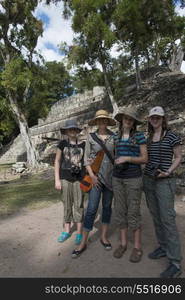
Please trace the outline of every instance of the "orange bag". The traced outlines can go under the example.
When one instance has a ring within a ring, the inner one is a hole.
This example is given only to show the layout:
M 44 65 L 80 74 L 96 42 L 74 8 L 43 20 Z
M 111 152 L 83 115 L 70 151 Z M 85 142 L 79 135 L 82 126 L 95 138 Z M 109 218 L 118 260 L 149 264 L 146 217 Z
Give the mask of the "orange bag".
M 91 166 L 92 170 L 95 175 L 97 174 L 100 168 L 102 160 L 103 160 L 104 152 L 102 149 L 101 151 L 97 152 L 97 154 L 94 160 L 94 161 Z M 80 183 L 80 187 L 83 192 L 89 192 L 91 190 L 92 186 L 92 180 L 91 178 L 87 173 L 83 178 Z

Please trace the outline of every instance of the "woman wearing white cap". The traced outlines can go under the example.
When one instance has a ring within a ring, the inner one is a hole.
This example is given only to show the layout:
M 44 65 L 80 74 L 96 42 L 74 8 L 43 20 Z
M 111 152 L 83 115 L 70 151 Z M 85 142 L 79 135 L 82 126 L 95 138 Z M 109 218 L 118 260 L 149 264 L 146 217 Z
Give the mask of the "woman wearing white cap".
M 160 277 L 165 278 L 171 278 L 180 276 L 181 272 L 180 261 L 181 263 L 181 254 L 179 236 L 176 226 L 174 205 L 175 191 L 175 178 L 173 174 L 174 170 L 179 166 L 182 157 L 181 150 L 181 141 L 180 137 L 170 130 L 168 130 L 164 109 L 160 106 L 156 106 L 150 110 L 148 118 L 148 141 L 147 146 L 149 159 L 144 171 L 144 179 L 143 177 L 145 195 L 147 204 L 153 219 L 155 231 L 159 247 L 147 255 L 151 259 L 158 259 L 162 257 L 167 257 L 169 261 L 169 265 L 165 271 L 160 274 Z

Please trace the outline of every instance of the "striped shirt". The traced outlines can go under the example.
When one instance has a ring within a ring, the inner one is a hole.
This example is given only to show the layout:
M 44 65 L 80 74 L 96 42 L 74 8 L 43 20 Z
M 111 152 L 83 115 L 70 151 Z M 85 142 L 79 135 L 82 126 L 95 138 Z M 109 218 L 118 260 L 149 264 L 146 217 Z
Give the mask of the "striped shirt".
M 116 158 L 121 157 L 119 156 L 124 156 L 139 157 L 140 155 L 140 145 L 146 144 L 146 140 L 144 134 L 141 132 L 136 132 L 133 136 L 128 138 L 128 139 L 119 138 L 119 136 L 115 134 L 115 152 Z M 117 170 L 116 166 L 114 167 L 113 174 L 114 177 L 123 178 L 132 178 L 141 176 L 142 173 L 140 164 L 129 163 L 127 164 L 128 168 L 119 172 L 121 171 Z
M 174 146 L 182 144 L 181 139 L 181 138 L 174 133 L 172 131 L 168 130 L 162 140 L 160 141 L 148 143 L 147 147 L 148 151 L 148 162 L 145 167 L 144 174 L 147 175 L 151 175 L 153 174 L 153 170 L 157 167 L 163 171 L 167 171 L 170 167 L 172 165 L 173 153 L 174 155 L 173 148 Z

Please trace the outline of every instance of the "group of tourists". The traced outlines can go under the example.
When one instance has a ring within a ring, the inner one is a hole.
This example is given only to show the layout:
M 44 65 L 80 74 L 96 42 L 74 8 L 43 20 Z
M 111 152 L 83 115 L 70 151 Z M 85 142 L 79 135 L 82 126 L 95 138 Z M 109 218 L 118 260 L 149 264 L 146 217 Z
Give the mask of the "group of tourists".
M 127 250 L 128 242 L 128 229 L 133 233 L 133 246 L 129 260 L 134 263 L 141 262 L 143 251 L 141 236 L 142 224 L 140 207 L 141 207 L 142 192 L 144 191 L 147 205 L 153 220 L 158 246 L 154 251 L 148 254 L 149 259 L 157 259 L 167 256 L 169 263 L 167 267 L 159 276 L 163 278 L 173 278 L 181 275 L 181 252 L 178 231 L 176 226 L 174 205 L 175 193 L 175 169 L 180 165 L 182 156 L 182 143 L 180 137 L 168 128 L 165 111 L 162 107 L 156 106 L 150 110 L 147 119 L 147 134 L 137 130 L 137 126 L 143 123 L 138 116 L 137 110 L 132 106 L 120 111 L 112 118 L 106 110 L 98 110 L 93 119 L 88 122 L 88 126 L 96 126 L 97 130 L 87 135 L 86 141 L 81 142 L 78 136 L 82 130 L 74 120 L 68 120 L 60 131 L 67 137 L 58 144 L 55 161 L 55 188 L 62 191 L 62 195 L 64 210 L 64 219 L 63 230 L 58 238 L 58 242 L 64 242 L 71 237 L 71 224 L 76 223 L 77 229 L 75 237 L 76 248 L 72 251 L 72 258 L 77 258 L 86 250 L 89 234 L 93 227 L 101 199 L 102 201 L 101 226 L 100 241 L 105 250 L 112 250 L 112 245 L 108 237 L 108 229 L 111 221 L 112 209 L 114 209 L 115 221 L 119 230 L 119 243 L 113 252 L 115 258 L 120 259 Z M 83 189 L 84 179 L 87 174 L 91 180 L 88 195 L 88 201 L 86 209 L 84 209 L 84 193 Z M 118 124 L 119 128 L 116 133 L 107 128 Z M 95 172 L 95 162 L 100 164 Z

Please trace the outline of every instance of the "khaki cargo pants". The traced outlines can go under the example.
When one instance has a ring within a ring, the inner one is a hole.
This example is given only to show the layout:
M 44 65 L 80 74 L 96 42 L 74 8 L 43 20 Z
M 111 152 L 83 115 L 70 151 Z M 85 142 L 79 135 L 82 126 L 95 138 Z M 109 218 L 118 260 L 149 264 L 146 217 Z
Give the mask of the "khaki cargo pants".
M 83 221 L 84 211 L 84 194 L 81 190 L 79 181 L 74 182 L 70 182 L 66 180 L 62 179 L 61 181 L 62 187 L 62 199 L 64 207 L 64 223 L 75 222 L 79 223 Z
M 142 177 L 124 179 L 115 177 L 113 177 L 113 186 L 114 200 L 115 214 L 115 218 L 116 222 L 120 229 L 128 228 L 129 227 L 133 230 L 137 230 L 141 225 L 141 217 L 140 208 L 142 192 Z

